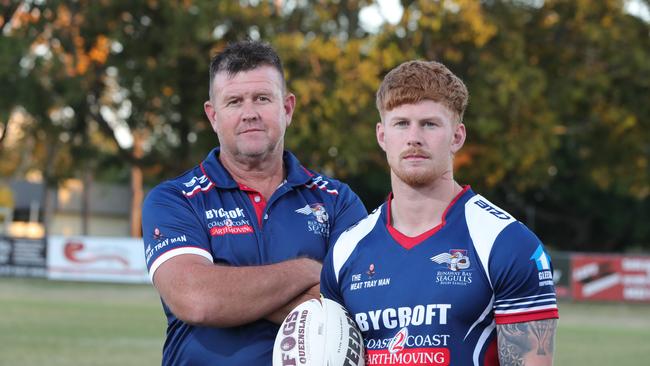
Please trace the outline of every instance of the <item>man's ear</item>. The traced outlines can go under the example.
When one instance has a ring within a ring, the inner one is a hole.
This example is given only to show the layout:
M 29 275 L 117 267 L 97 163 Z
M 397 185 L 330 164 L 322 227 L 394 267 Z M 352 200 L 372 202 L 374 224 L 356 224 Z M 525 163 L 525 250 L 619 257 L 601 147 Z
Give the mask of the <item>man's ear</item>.
M 212 127 L 215 133 L 217 132 L 217 120 L 216 111 L 211 101 L 209 100 L 205 102 L 204 103 L 204 111 L 206 115 L 209 120 Z
M 286 116 L 287 126 L 291 124 L 292 118 L 293 113 L 295 109 L 296 98 L 294 94 L 292 93 L 288 93 L 284 98 L 283 103 L 284 111 Z
M 454 132 L 452 138 L 451 148 L 452 154 L 454 154 L 460 150 L 464 144 L 466 137 L 466 131 L 465 127 L 463 123 L 457 123 L 455 127 Z
M 385 139 L 384 141 L 385 135 L 384 126 L 382 122 L 380 120 L 376 125 L 376 135 L 377 141 L 380 147 L 385 151 Z

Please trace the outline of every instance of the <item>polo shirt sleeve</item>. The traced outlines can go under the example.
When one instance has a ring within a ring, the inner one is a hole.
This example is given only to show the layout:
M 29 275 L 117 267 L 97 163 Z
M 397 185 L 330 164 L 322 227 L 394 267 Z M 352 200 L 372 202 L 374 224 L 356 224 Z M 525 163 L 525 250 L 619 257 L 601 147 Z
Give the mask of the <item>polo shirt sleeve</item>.
M 521 222 L 515 221 L 506 227 L 497 237 L 490 256 L 489 265 L 489 274 L 494 291 L 495 300 L 494 305 L 495 320 L 497 324 L 503 324 L 524 322 L 554 318 L 558 318 L 558 311 L 555 290 L 552 278 L 552 264 L 549 256 L 540 240 L 526 227 Z
M 161 264 L 173 257 L 183 254 L 195 254 L 206 258 L 212 262 L 213 258 L 211 253 L 209 237 L 196 212 L 186 198 L 171 183 L 167 182 L 156 187 L 148 194 L 143 204 L 142 219 L 143 238 L 145 250 L 145 258 L 150 277 L 153 281 L 154 273 Z
M 330 235 L 329 246 L 331 247 L 334 243 L 344 231 L 364 218 L 368 215 L 367 211 L 361 200 L 359 198 L 346 184 L 341 184 L 335 205 L 335 216 L 330 229 Z

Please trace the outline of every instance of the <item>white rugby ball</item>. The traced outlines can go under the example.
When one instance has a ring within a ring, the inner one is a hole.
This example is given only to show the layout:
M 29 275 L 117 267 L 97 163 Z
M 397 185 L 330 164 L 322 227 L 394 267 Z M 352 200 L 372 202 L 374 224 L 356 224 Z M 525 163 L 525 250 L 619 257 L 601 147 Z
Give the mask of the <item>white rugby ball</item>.
M 273 352 L 273 366 L 365 366 L 363 343 L 360 331 L 345 309 L 337 302 L 327 299 L 316 300 L 312 299 L 299 305 L 290 312 L 281 325 L 275 340 Z

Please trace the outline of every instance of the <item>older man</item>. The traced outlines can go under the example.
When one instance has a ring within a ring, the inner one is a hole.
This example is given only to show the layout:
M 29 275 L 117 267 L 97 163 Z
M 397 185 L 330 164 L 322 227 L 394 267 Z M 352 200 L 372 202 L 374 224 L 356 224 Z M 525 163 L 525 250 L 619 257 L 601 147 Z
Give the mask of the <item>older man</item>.
M 148 195 L 143 208 L 143 228 L 146 258 L 151 278 L 162 299 L 168 322 L 167 337 L 163 352 L 163 365 L 271 365 L 273 341 L 281 321 L 296 304 L 319 295 L 320 262 L 327 252 L 331 240 L 367 213 L 358 197 L 344 184 L 302 167 L 294 155 L 284 150 L 284 135 L 294 112 L 295 96 L 287 91 L 280 59 L 272 48 L 263 43 L 246 41 L 230 45 L 213 59 L 210 68 L 210 98 L 204 105 L 205 112 L 220 142 L 220 147 L 211 151 L 202 163 L 179 177 L 159 185 Z

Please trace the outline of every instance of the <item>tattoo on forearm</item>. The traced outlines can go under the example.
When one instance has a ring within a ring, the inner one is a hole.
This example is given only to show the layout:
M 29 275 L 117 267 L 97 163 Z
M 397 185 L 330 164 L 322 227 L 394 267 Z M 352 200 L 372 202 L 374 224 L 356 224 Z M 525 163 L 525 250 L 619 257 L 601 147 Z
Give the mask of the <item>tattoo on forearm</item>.
M 532 352 L 539 357 L 550 357 L 552 361 L 554 342 L 554 338 L 557 322 L 556 318 L 544 320 L 521 323 L 498 325 L 498 344 L 499 358 L 501 365 L 512 365 L 521 366 L 525 365 L 525 356 Z
M 524 366 L 523 355 L 531 350 L 528 342 L 526 329 L 528 324 L 524 323 L 515 323 L 513 324 L 507 324 L 499 326 L 498 339 L 499 359 L 501 365 Z

